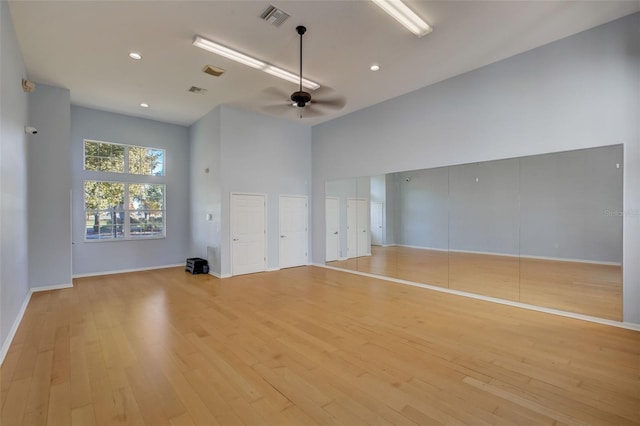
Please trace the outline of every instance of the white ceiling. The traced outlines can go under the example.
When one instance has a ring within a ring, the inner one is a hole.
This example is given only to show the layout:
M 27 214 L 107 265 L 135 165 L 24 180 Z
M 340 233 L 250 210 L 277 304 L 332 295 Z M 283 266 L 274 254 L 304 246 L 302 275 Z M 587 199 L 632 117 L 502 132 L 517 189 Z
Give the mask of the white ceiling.
M 422 38 L 416 38 L 372 3 L 364 0 L 284 1 L 278 0 L 190 1 L 40 1 L 19 0 L 10 2 L 10 8 L 29 78 L 35 82 L 69 88 L 73 104 L 189 126 L 218 104 L 232 104 L 245 109 L 261 111 L 261 105 L 281 101 L 270 98 L 268 89 L 275 87 L 289 93 L 297 89 L 295 85 L 191 46 L 192 37 L 198 34 L 293 72 L 298 68 L 298 36 L 294 28 L 301 23 L 309 29 L 304 38 L 304 75 L 346 98 L 346 108 L 319 118 L 305 118 L 303 122 L 313 125 L 349 113 L 607 22 L 640 10 L 640 1 L 427 1 L 405 0 L 409 6 L 432 25 L 434 32 Z M 280 28 L 260 20 L 259 15 L 271 3 L 292 15 Z M 227 70 L 223 76 L 216 78 L 200 72 L 207 63 Z M 191 94 L 187 90 L 193 85 L 209 89 L 205 94 Z M 142 52 L 143 61 L 133 61 L 127 56 L 130 51 Z M 381 70 L 374 73 L 368 69 L 372 63 L 380 64 Z M 286 118 L 300 120 L 292 107 Z M 140 102 L 148 102 L 152 107 L 142 110 Z

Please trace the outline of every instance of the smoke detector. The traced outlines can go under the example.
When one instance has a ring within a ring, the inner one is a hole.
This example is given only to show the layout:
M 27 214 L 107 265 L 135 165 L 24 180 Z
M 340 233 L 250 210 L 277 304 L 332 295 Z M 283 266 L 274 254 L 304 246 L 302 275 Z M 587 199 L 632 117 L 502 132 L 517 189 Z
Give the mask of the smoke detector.
M 282 10 L 272 5 L 269 5 L 262 13 L 259 17 L 274 26 L 278 27 L 291 16 Z

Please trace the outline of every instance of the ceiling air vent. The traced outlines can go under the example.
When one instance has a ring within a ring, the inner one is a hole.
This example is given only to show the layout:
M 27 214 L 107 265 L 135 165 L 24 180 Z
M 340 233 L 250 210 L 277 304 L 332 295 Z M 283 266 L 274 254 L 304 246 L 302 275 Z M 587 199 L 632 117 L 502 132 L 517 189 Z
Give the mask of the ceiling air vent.
M 284 10 L 279 9 L 272 5 L 269 5 L 263 12 L 260 16 L 262 19 L 275 26 L 279 27 L 290 15 L 283 11 Z
M 211 65 L 206 65 L 203 69 L 202 71 L 207 74 L 217 77 L 218 77 L 223 74 L 226 71 L 222 69 Z
M 188 90 L 189 92 L 197 94 L 203 94 L 208 91 L 206 89 L 195 86 L 191 86 Z

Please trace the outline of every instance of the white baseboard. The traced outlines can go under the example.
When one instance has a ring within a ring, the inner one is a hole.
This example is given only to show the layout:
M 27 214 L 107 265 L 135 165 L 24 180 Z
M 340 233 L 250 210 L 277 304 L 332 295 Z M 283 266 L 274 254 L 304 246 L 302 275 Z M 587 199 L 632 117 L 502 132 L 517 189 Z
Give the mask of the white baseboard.
M 74 278 L 80 278 L 97 276 L 117 274 L 133 272 L 137 272 L 150 270 L 170 268 L 177 267 L 184 267 L 186 263 L 181 263 L 179 264 L 175 264 L 155 266 L 139 268 L 107 271 L 83 274 L 76 274 L 71 277 Z
M 21 322 L 33 292 L 30 290 L 27 294 L 23 303 L 13 324 L 0 350 L 0 366 L 1 366 L 8 352 L 10 346 L 14 338 L 18 328 Z
M 316 264 L 315 266 L 362 276 L 413 286 L 474 299 L 486 301 L 524 309 L 546 313 L 595 323 L 636 331 L 640 331 L 640 324 L 610 320 L 556 309 L 541 307 L 524 303 L 511 301 L 472 293 L 419 283 L 378 275 L 335 267 L 322 264 Z
M 393 246 L 409 248 L 424 250 L 434 251 L 443 252 L 447 252 L 450 250 L 446 249 L 429 247 L 417 246 L 412 245 L 394 244 Z
M 278 267 L 270 267 L 272 268 L 267 268 L 266 271 L 267 272 L 279 271 L 282 268 Z
M 498 256 L 528 259 L 545 260 L 565 262 L 585 263 L 615 266 L 621 266 L 620 262 L 601 261 L 581 259 L 537 256 L 522 254 L 514 254 L 495 252 L 476 251 L 468 250 L 446 249 L 427 247 L 407 245 L 398 244 L 395 246 L 424 250 L 444 252 L 461 253 Z
M 74 287 L 72 283 L 68 283 L 66 284 L 62 284 L 46 286 L 36 287 L 31 288 L 31 293 L 46 291 L 62 289 L 70 288 Z
M 215 277 L 220 279 L 229 278 L 233 275 L 230 274 L 219 274 L 215 272 L 211 271 L 210 270 L 209 274 Z

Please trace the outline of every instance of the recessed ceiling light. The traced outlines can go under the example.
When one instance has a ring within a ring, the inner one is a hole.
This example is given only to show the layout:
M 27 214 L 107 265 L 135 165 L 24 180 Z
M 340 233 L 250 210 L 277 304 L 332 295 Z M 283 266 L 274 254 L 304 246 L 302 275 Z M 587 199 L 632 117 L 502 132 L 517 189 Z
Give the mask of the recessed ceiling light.
M 249 66 L 290 82 L 299 83 L 299 75 L 292 73 L 270 64 L 239 52 L 197 35 L 193 39 L 193 45 L 200 48 L 227 58 L 242 64 Z M 311 90 L 315 90 L 319 88 L 319 84 L 304 78 L 302 80 L 302 86 Z
M 136 52 L 130 52 L 129 55 L 130 58 L 135 60 L 139 60 L 142 59 L 142 55 L 140 53 Z
M 142 103 L 141 102 L 140 107 L 144 108 L 148 108 L 149 106 L 150 105 L 146 103 Z
M 372 0 L 375 4 L 384 10 L 388 14 L 399 22 L 418 37 L 421 37 L 432 32 L 432 28 L 421 18 L 400 0 Z
M 370 70 L 376 72 L 374 71 L 378 71 L 380 68 L 380 66 L 376 64 L 374 64 L 370 66 Z

